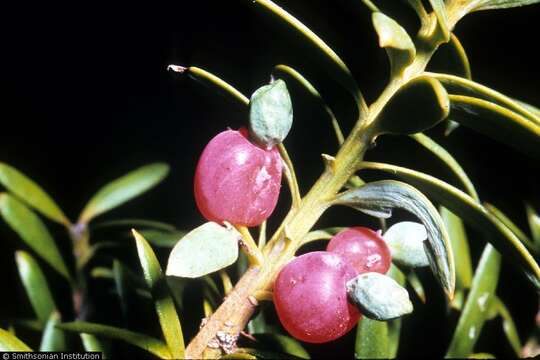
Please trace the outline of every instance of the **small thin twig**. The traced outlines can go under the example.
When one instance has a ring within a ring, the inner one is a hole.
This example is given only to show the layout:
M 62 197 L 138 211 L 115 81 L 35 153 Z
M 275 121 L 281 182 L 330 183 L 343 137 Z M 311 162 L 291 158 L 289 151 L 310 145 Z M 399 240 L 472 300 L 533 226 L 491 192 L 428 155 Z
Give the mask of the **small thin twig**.
M 297 208 L 301 201 L 301 197 L 298 183 L 293 164 L 284 145 L 281 143 L 277 145 L 277 146 L 284 163 L 284 173 L 289 185 L 290 190 L 292 199 L 292 207 Z
M 242 242 L 241 247 L 245 252 L 248 258 L 250 265 L 255 266 L 260 266 L 264 263 L 264 259 L 263 255 L 261 251 L 258 247 L 249 231 L 249 230 L 246 226 L 236 225 L 235 227 L 242 237 Z

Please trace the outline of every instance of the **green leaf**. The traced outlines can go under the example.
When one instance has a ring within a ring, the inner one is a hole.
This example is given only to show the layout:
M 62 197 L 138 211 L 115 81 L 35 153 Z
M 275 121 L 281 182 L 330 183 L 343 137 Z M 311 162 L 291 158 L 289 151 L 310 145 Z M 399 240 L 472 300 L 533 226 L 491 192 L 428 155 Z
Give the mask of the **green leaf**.
M 278 334 L 266 333 L 259 333 L 257 334 L 253 334 L 256 339 L 267 348 L 271 349 L 275 351 L 289 355 L 292 355 L 298 358 L 305 359 L 311 359 L 308 353 L 301 344 L 300 342 L 290 337 Z
M 128 318 L 128 309 L 130 301 L 131 290 L 135 290 L 135 288 L 130 284 L 128 280 L 127 269 L 119 260 L 115 259 L 113 261 L 113 272 L 114 280 L 119 299 L 120 305 L 122 312 L 123 317 L 126 321 Z
M 478 0 L 474 2 L 475 4 L 474 11 L 509 8 L 530 5 L 535 4 L 540 2 L 540 0 Z
M 45 327 L 42 337 L 39 351 L 43 351 L 47 352 L 54 351 L 63 351 L 67 350 L 65 337 L 64 332 L 55 326 L 60 322 L 61 318 L 57 311 L 52 312 L 48 321 Z
M 179 231 L 181 230 L 169 231 L 157 230 L 151 229 L 153 230 L 141 230 L 140 233 L 145 239 L 153 245 L 158 247 L 173 248 L 178 242 L 181 239 L 187 234 L 187 231 Z
M 110 352 L 108 344 L 104 343 L 103 339 L 99 339 L 95 336 L 90 334 L 85 333 L 81 333 L 80 335 L 84 350 L 88 352 L 102 352 L 102 359 L 106 359 L 110 358 Z
M 357 84 L 348 67 L 338 55 L 318 36 L 314 33 L 306 26 L 296 18 L 270 0 L 255 0 L 254 3 L 261 5 L 268 11 L 282 20 L 301 34 L 311 43 L 316 47 L 329 62 L 332 72 L 340 83 L 351 92 L 360 106 L 360 110 L 365 113 L 367 111 L 367 107 Z
M 166 177 L 169 171 L 169 165 L 162 163 L 154 163 L 139 168 L 111 182 L 103 187 L 92 197 L 83 210 L 79 218 L 79 223 L 87 223 L 95 217 L 108 211 L 136 197 L 154 187 Z
M 441 55 L 442 55 L 449 67 L 449 72 L 468 79 L 472 79 L 472 74 L 469 60 L 465 50 L 461 43 L 454 33 L 451 33 L 450 40 L 447 44 L 447 46 L 442 45 L 441 49 L 444 50 L 445 48 L 450 50 L 448 54 L 440 51 L 436 52 Z M 445 129 L 445 136 L 450 135 L 455 129 L 459 127 L 459 123 L 452 120 L 448 119 Z
M 257 315 L 251 318 L 247 325 L 247 332 L 251 334 L 260 334 L 268 332 L 268 326 L 263 309 L 261 307 Z
M 431 268 L 442 286 L 447 296 L 452 299 L 455 285 L 455 271 L 452 251 L 446 230 L 438 212 L 423 194 L 410 185 L 395 180 L 384 180 L 366 184 L 365 186 L 339 194 L 333 203 L 350 206 L 370 215 L 385 218 L 391 216 L 391 208 L 399 208 L 409 211 L 418 217 L 427 229 L 428 241 L 424 242 Z
M 526 209 L 528 221 L 533 240 L 535 244 L 538 251 L 540 251 L 540 216 L 536 213 L 534 209 L 530 204 L 526 204 Z
M 443 162 L 461 183 L 468 194 L 476 200 L 478 201 L 478 195 L 475 188 L 473 184 L 461 166 L 449 152 L 437 143 L 427 136 L 421 133 L 417 133 L 410 136 L 425 148 L 431 152 L 441 160 L 444 161 Z
M 344 137 L 342 131 L 333 111 L 331 109 L 325 102 L 319 92 L 304 76 L 294 69 L 286 65 L 278 65 L 274 68 L 274 72 L 285 74 L 299 83 L 323 109 L 328 116 L 331 122 L 339 144 L 342 144 L 344 141 Z
M 127 227 L 131 228 L 135 227 L 148 228 L 159 230 L 168 231 L 175 231 L 176 227 L 173 225 L 153 220 L 143 219 L 138 219 L 135 218 L 131 219 L 122 219 L 106 221 L 90 226 L 94 230 L 102 228 L 117 227 Z
M 481 84 L 480 84 L 468 79 L 448 74 L 434 73 L 427 72 L 425 75 L 436 79 L 441 82 L 448 92 L 454 95 L 464 95 L 484 100 L 500 106 L 509 110 L 517 114 L 538 125 L 540 125 L 540 117 L 528 108 L 517 101 Z
M 244 352 L 240 352 L 236 352 L 231 354 L 226 354 L 220 357 L 220 359 L 224 359 L 247 360 L 256 360 L 259 358 L 258 357 L 249 353 Z M 250 350 L 252 351 L 256 351 L 253 349 L 242 349 L 240 351 Z
M 73 322 L 63 323 L 57 325 L 57 327 L 63 330 L 73 332 L 90 334 L 95 336 L 121 340 L 125 342 L 140 348 L 155 355 L 160 358 L 171 358 L 171 353 L 165 343 L 158 339 L 146 335 L 123 329 L 111 326 L 88 322 L 80 321 Z
M 410 313 L 413 311 L 413 306 L 410 300 L 407 290 L 390 277 L 376 272 L 369 272 L 361 274 L 347 282 L 347 291 L 348 297 L 360 310 L 363 315 L 371 319 L 382 321 L 386 321 L 398 318 Z
M 33 350 L 14 335 L 10 333 L 10 332 L 0 328 L 0 351 L 4 351 L 8 352 L 19 351 L 30 352 Z
M 282 143 L 290 131 L 293 121 L 293 110 L 291 98 L 285 82 L 281 78 L 267 85 L 263 86 L 257 89 L 252 95 L 250 100 L 249 127 L 251 138 L 266 148 L 270 148 L 277 144 Z
M 488 101 L 472 97 L 459 95 L 449 95 L 451 106 L 450 117 L 461 124 L 509 145 L 528 154 L 540 157 L 540 127 L 526 118 L 506 108 Z
M 487 235 L 487 240 L 495 246 L 502 253 L 513 259 L 517 264 L 521 265 L 526 275 L 537 288 L 540 289 L 540 268 L 532 256 L 525 247 L 513 233 L 497 219 L 486 211 L 484 207 L 469 196 L 458 189 L 438 179 L 426 174 L 416 171 L 398 166 L 380 163 L 366 162 L 362 162 L 361 167 L 367 169 L 374 169 L 387 172 L 397 176 L 405 180 L 420 189 L 430 197 L 437 201 L 474 227 Z
M 423 267 L 429 265 L 429 260 L 424 247 L 424 241 L 427 240 L 427 235 L 426 228 L 422 224 L 414 222 L 405 221 L 396 223 L 389 228 L 384 234 L 383 237 L 390 249 L 393 261 L 397 264 L 407 267 Z
M 500 315 L 502 319 L 503 331 L 508 341 L 515 353 L 516 357 L 522 357 L 522 350 L 523 346 L 520 340 L 516 325 L 509 311 L 505 305 L 499 297 L 495 297 L 492 302 L 492 306 L 496 307 L 497 311 Z
M 166 273 L 169 276 L 174 276 L 192 278 L 196 278 L 222 269 L 230 265 L 236 261 L 238 257 L 238 245 L 241 235 L 234 228 L 228 229 L 213 222 L 208 222 L 193 230 L 179 240 L 171 252 L 169 258 Z
M 303 359 L 293 355 L 280 353 L 279 352 L 262 350 L 251 348 L 238 348 L 235 353 L 227 355 L 222 356 L 221 359 Z
M 386 359 L 390 357 L 388 351 L 388 329 L 387 322 L 374 320 L 364 317 L 359 322 L 357 328 L 355 348 L 355 359 Z
M 38 211 L 49 219 L 66 226 L 70 226 L 70 222 L 60 208 L 54 201 L 39 185 L 16 169 L 4 163 L 0 163 L 0 182 L 5 188 L 27 204 Z
M 475 354 L 471 354 L 466 358 L 473 359 L 493 359 L 497 358 L 492 354 L 488 353 L 473 353 Z
M 452 73 L 465 78 L 470 79 L 472 78 L 472 74 L 469 60 L 465 50 L 458 38 L 454 33 L 451 33 L 450 40 L 447 46 L 443 47 L 450 49 L 450 55 L 446 57 L 447 61 L 453 64 L 455 69 Z
M 494 216 L 512 232 L 530 251 L 535 252 L 536 248 L 531 239 L 516 225 L 501 211 L 493 205 L 489 203 L 484 202 L 484 208 L 490 213 Z
M 17 265 L 20 277 L 29 299 L 33 309 L 41 323 L 44 324 L 48 322 L 52 313 L 57 308 L 45 277 L 41 269 L 35 259 L 28 253 L 24 251 L 17 251 L 15 254 Z
M 180 322 L 175 307 L 174 302 L 169 292 L 165 278 L 159 263 L 152 249 L 148 243 L 140 234 L 133 230 L 133 234 L 135 238 L 139 257 L 147 285 L 150 289 L 155 302 L 156 310 L 164 336 L 173 358 L 183 358 L 185 349 L 184 341 Z
M 411 286 L 416 294 L 420 300 L 424 303 L 426 302 L 426 296 L 424 288 L 420 280 L 417 275 L 414 271 L 411 271 L 407 276 L 407 281 Z
M 495 293 L 499 277 L 501 258 L 500 254 L 488 243 L 485 248 L 475 273 L 469 295 L 465 304 L 457 325 L 447 353 L 445 357 L 458 358 L 465 358 L 473 352 L 476 343 L 479 337 L 490 307 L 491 302 L 495 297 Z
M 414 44 L 407 32 L 395 20 L 380 12 L 372 12 L 372 21 L 379 39 L 379 46 L 382 48 L 386 48 L 391 66 L 391 75 L 392 77 L 401 75 L 405 68 L 412 63 L 416 55 L 416 49 Z
M 40 218 L 36 215 L 24 204 L 14 197 L 3 192 L 0 196 L 0 213 L 11 228 L 20 236 L 22 240 L 58 272 L 67 279 L 70 279 L 69 273 L 60 253 L 52 237 Z
M 18 318 L 20 319 L 15 319 L 13 320 L 13 324 L 33 331 L 39 332 L 43 331 L 45 324 L 39 320 L 33 319 L 22 319 Z
M 378 132 L 382 134 L 386 133 L 407 135 L 417 133 L 429 129 L 447 117 L 450 109 L 450 105 L 447 92 L 438 80 L 425 76 L 420 76 L 411 80 L 400 89 L 390 100 L 375 121 Z
M 440 213 L 449 235 L 456 263 L 456 285 L 457 289 L 469 289 L 472 281 L 472 263 L 470 254 L 469 245 L 463 222 L 461 219 L 445 207 L 440 207 Z
M 448 27 L 448 19 L 444 0 L 429 0 L 430 3 L 434 11 L 437 18 L 439 27 L 442 35 L 445 42 L 450 39 L 450 31 Z
M 538 117 L 540 117 L 540 108 L 537 107 L 525 102 L 516 99 L 512 99 L 517 103 L 521 105 L 521 106 L 525 108 L 531 113 L 532 113 Z

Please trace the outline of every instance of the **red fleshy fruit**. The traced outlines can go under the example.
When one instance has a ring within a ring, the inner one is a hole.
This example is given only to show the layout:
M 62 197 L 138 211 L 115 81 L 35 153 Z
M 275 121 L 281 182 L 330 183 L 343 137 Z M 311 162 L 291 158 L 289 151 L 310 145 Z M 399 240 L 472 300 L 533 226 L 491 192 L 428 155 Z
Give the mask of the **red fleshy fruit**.
M 371 272 L 377 272 L 383 274 L 387 272 L 391 264 L 391 253 L 385 241 L 377 232 L 365 227 L 352 227 L 344 230 L 335 235 L 330 241 L 326 250 L 341 255 L 360 273 Z
M 281 323 L 290 334 L 300 340 L 312 343 L 321 343 L 331 341 L 340 337 L 354 327 L 360 317 L 359 311 L 347 301 L 346 283 L 359 274 L 349 263 L 338 254 L 322 251 L 317 251 L 302 255 L 294 259 L 283 268 L 275 281 L 273 291 L 273 297 L 276 310 Z
M 260 224 L 270 216 L 276 206 L 281 185 L 282 167 L 282 160 L 276 147 L 266 150 L 251 143 L 248 139 L 246 129 L 240 131 L 228 130 L 220 133 L 211 140 L 204 150 L 197 165 L 194 182 L 194 192 L 197 205 L 204 217 L 210 221 L 221 223 L 227 221 L 236 225 L 255 226 Z

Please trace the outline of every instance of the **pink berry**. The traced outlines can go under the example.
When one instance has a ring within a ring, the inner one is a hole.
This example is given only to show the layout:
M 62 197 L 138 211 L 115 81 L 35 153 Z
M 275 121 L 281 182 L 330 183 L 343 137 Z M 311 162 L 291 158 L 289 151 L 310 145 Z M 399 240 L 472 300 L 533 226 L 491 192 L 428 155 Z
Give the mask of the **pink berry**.
M 346 282 L 358 275 L 357 271 L 345 260 L 337 254 L 323 251 L 316 251 L 299 256 L 286 265 L 281 271 L 275 281 L 273 291 L 274 304 L 281 323 L 290 334 L 300 340 L 312 343 L 321 343 L 331 341 L 340 337 L 354 327 L 360 317 L 359 311 L 347 301 Z
M 206 219 L 220 223 L 227 221 L 235 225 L 255 226 L 260 224 L 272 214 L 277 202 L 281 185 L 282 167 L 282 160 L 276 147 L 266 150 L 251 143 L 248 139 L 246 129 L 240 131 L 228 130 L 220 133 L 211 140 L 204 150 L 197 165 L 194 182 L 194 190 L 197 206 Z
M 388 271 L 391 263 L 391 256 L 390 251 L 385 241 L 377 232 L 365 227 L 352 227 L 344 230 L 335 235 L 330 241 L 327 247 L 327 251 L 339 254 L 345 258 L 359 273 L 372 272 L 376 272 L 384 274 Z

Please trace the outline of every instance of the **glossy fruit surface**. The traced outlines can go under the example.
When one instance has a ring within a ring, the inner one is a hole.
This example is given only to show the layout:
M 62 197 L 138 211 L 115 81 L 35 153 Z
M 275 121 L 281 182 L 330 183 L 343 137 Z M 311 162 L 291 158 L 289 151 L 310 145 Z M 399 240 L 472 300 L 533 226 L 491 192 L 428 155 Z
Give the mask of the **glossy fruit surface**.
M 300 340 L 312 343 L 321 343 L 331 341 L 340 337 L 349 331 L 357 322 L 360 317 L 359 311 L 347 301 L 346 283 L 359 273 L 345 260 L 337 254 L 323 251 L 316 251 L 299 256 L 287 264 L 280 272 L 274 284 L 273 294 L 275 307 L 281 323 L 290 334 Z
M 227 221 L 235 225 L 257 226 L 270 216 L 276 206 L 281 185 L 282 167 L 282 161 L 277 148 L 265 150 L 251 143 L 247 137 L 247 131 L 243 129 L 239 131 L 229 130 L 220 133 L 211 140 L 204 150 L 199 160 L 196 170 L 194 184 L 194 193 L 198 208 L 206 219 L 220 223 Z
M 337 253 L 344 257 L 359 273 L 372 272 L 377 272 L 383 274 L 387 272 L 391 264 L 391 253 L 385 241 L 377 232 L 365 227 L 352 227 L 344 230 L 335 235 L 330 241 L 327 247 L 327 251 Z

